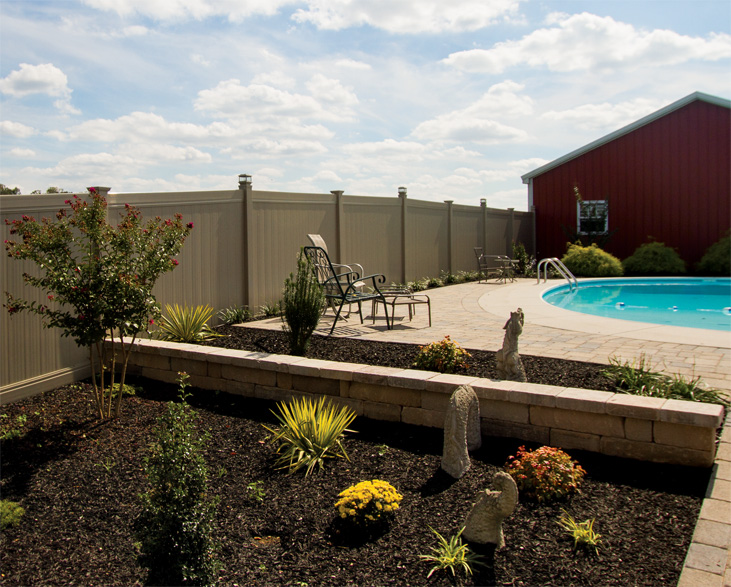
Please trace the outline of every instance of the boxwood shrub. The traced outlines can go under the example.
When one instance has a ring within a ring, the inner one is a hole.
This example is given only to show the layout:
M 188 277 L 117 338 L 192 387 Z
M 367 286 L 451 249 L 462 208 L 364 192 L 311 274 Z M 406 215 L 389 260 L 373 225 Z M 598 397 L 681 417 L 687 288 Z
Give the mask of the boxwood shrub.
M 649 242 L 641 245 L 637 248 L 631 256 L 622 261 L 622 263 L 625 273 L 629 275 L 676 275 L 685 273 L 685 263 L 674 248 L 667 246 L 661 242 Z
M 619 277 L 623 275 L 623 269 L 622 264 L 618 258 L 603 250 L 594 243 L 585 247 L 578 243 L 576 244 L 569 244 L 567 252 L 561 260 L 575 276 L 594 277 Z
M 731 231 L 728 231 L 720 240 L 713 244 L 708 248 L 698 264 L 696 268 L 699 273 L 706 275 L 718 275 L 731 276 Z

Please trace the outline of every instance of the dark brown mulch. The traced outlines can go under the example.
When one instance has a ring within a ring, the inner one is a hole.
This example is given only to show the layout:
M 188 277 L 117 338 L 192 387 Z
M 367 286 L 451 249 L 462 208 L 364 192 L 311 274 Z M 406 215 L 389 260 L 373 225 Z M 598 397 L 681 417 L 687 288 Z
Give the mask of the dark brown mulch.
M 360 363 L 402 368 L 411 368 L 419 349 L 419 345 L 362 340 L 355 338 L 337 338 L 314 335 L 307 351 L 307 357 L 335 361 Z M 610 381 L 600 374 L 606 365 L 525 355 L 521 356 L 529 382 L 565 387 L 574 387 L 607 391 L 615 390 Z M 223 326 L 218 329 L 226 337 L 211 340 L 206 344 L 225 348 L 283 354 L 289 354 L 289 345 L 285 332 L 235 326 Z M 495 352 L 468 349 L 472 356 L 468 360 L 469 368 L 458 372 L 466 375 L 490 378 L 497 378 Z
M 211 492 L 220 498 L 215 533 L 223 566 L 220 583 L 230 585 L 450 585 L 454 580 L 440 572 L 426 578 L 431 565 L 417 558 L 437 543 L 429 526 L 445 535 L 456 533 L 479 491 L 488 487 L 495 473 L 516 450 L 519 442 L 485 437 L 481 449 L 472 453 L 472 469 L 457 482 L 440 471 L 441 431 L 357 418 L 344 444 L 351 461 L 331 460 L 323 471 L 306 478 L 273 470 L 273 449 L 261 424 L 274 422 L 269 402 L 197 390 L 191 402 L 198 410 L 199 427 L 212 433 L 206 456 L 211 475 Z M 143 392 L 125 399 L 123 418 L 103 424 L 95 420 L 89 392 L 69 386 L 2 408 L 3 431 L 21 415 L 28 417 L 21 438 L 2 442 L 2 498 L 20 502 L 26 512 L 19 526 L 4 531 L 0 537 L 0 582 L 4 585 L 143 585 L 147 573 L 138 564 L 131 526 L 139 511 L 138 494 L 146 488 L 142 465 L 157 417 L 176 394 L 175 387 L 142 379 Z M 465 582 L 480 585 L 672 585 L 677 582 L 708 480 L 708 471 L 635 462 L 570 451 L 589 472 L 581 493 L 549 506 L 522 502 L 504 525 L 506 548 L 486 554 L 487 566 Z M 333 535 L 337 493 L 360 480 L 377 478 L 391 482 L 405 498 L 389 531 L 373 541 L 352 547 Z M 572 542 L 556 523 L 563 507 L 578 521 L 593 517 L 604 542 L 599 555 L 572 552 Z M 265 499 L 259 504 L 246 488 L 250 482 L 262 481 Z M 273 344 L 267 334 L 257 344 Z

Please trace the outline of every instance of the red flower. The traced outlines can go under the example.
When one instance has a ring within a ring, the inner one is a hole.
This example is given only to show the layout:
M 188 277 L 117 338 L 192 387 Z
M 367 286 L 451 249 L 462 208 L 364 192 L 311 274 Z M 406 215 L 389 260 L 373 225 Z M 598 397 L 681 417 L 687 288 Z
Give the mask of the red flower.
M 174 259 L 171 259 L 172 262 L 174 266 L 178 266 L 179 264 L 178 260 L 173 258 Z
M 190 222 L 186 225 L 188 229 L 193 229 L 194 225 L 193 222 Z
M 149 322 L 150 325 L 154 325 L 154 319 L 150 319 Z

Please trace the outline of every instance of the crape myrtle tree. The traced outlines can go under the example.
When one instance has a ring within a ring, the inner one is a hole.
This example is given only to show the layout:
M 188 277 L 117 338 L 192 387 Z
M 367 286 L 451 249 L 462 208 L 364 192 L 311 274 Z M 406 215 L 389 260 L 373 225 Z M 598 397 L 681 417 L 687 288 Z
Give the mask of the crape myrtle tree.
M 160 308 L 151 292 L 158 278 L 179 264 L 175 258 L 193 227 L 192 223 L 184 224 L 180 213 L 167 220 L 156 217 L 143 223 L 140 210 L 127 204 L 116 227 L 106 221 L 107 200 L 94 188 L 88 188 L 88 197 L 74 195 L 56 215 L 56 220 L 24 216 L 19 220 L 5 220 L 16 240 L 5 240 L 6 251 L 11 258 L 31 261 L 39 268 L 35 275 L 23 273 L 25 283 L 42 290 L 49 303 L 40 303 L 16 297 L 7 292 L 5 306 L 10 314 L 26 311 L 39 315 L 45 327 L 62 328 L 62 336 L 71 336 L 79 346 L 88 347 L 94 394 L 99 418 L 104 419 L 120 416 L 122 394 L 129 355 L 136 336 L 160 317 Z M 118 357 L 121 362 L 119 381 L 114 383 Z M 112 341 L 110 350 L 103 343 L 106 336 Z

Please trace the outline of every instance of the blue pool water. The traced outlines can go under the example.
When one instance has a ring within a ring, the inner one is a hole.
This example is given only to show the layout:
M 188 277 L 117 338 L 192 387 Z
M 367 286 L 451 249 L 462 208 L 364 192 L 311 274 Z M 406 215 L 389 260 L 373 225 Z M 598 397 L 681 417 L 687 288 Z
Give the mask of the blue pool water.
M 580 280 L 578 287 L 571 292 L 568 284 L 553 288 L 543 294 L 543 299 L 550 304 L 569 310 L 599 316 L 665 325 L 690 327 L 716 330 L 731 331 L 731 278 L 641 278 L 631 279 Z

